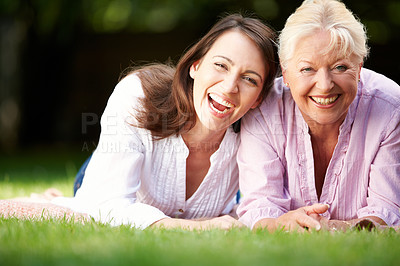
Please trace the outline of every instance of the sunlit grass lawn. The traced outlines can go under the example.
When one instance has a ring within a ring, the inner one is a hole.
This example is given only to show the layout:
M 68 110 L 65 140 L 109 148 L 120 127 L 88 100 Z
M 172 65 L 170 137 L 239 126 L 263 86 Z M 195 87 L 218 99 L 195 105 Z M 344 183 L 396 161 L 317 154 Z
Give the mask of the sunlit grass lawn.
M 85 224 L 62 219 L 54 220 L 21 220 L 0 218 L 0 265 L 247 265 L 376 265 L 400 265 L 400 234 L 390 230 L 384 231 L 355 231 L 344 233 L 313 232 L 309 234 L 291 234 L 280 232 L 270 234 L 263 231 L 253 232 L 247 229 L 235 229 L 228 231 L 214 230 L 202 232 L 193 232 L 177 230 L 147 229 L 143 231 L 135 230 L 125 226 L 113 227 L 93 222 Z M 31 192 L 40 193 L 50 186 L 58 188 L 67 196 L 72 195 L 72 184 L 75 173 L 86 155 L 78 153 L 53 153 L 30 153 L 21 156 L 1 157 L 0 166 L 0 198 L 29 196 Z

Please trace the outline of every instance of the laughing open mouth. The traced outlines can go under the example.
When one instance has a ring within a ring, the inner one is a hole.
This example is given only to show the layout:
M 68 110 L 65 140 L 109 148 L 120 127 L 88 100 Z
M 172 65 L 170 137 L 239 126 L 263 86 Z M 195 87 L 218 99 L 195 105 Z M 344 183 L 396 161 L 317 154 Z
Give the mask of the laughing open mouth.
M 211 108 L 216 112 L 220 114 L 224 114 L 230 111 L 231 109 L 231 108 L 235 107 L 235 106 L 227 101 L 222 99 L 222 98 L 215 94 L 211 94 L 211 92 L 208 96 Z
M 327 97 L 318 97 L 310 96 L 311 99 L 315 102 L 321 105 L 329 105 L 333 103 L 338 99 L 340 95 L 334 95 L 336 96 L 325 98 Z

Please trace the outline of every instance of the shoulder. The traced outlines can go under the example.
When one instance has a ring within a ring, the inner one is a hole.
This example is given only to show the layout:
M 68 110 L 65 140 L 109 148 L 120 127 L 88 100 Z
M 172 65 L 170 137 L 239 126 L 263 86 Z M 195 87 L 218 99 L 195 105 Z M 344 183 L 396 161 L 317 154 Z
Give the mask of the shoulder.
M 228 127 L 223 139 L 222 144 L 231 149 L 232 153 L 235 153 L 239 144 L 240 144 L 240 134 L 235 132 L 234 131 L 232 127 Z
M 381 74 L 375 72 L 371 70 L 363 68 L 361 74 L 358 94 L 353 106 L 355 114 L 355 118 L 356 124 L 363 128 L 371 128 L 371 132 L 374 132 L 374 137 L 380 130 L 383 139 L 384 138 L 397 128 L 400 121 L 400 86 L 390 79 Z
M 121 80 L 120 81 L 116 86 L 114 90 L 113 94 L 118 94 L 126 96 L 137 97 L 143 97 L 144 94 L 140 78 L 135 74 L 133 73 L 128 75 Z
M 275 79 L 274 85 L 271 89 L 266 97 L 258 107 L 251 111 L 250 111 L 248 115 L 245 115 L 245 120 L 252 120 L 254 123 L 254 120 L 262 120 L 266 123 L 275 123 L 279 120 L 283 120 L 285 116 L 293 112 L 295 105 L 289 88 L 284 85 L 282 76 Z
M 137 111 L 141 109 L 141 104 L 140 100 L 144 95 L 143 91 L 139 77 L 135 74 L 130 74 L 121 80 L 115 87 L 109 98 L 101 120 L 102 124 L 107 123 L 113 123 L 109 121 L 118 121 L 121 125 L 128 121 L 132 125 L 136 124 L 136 119 L 135 115 Z
M 280 113 L 284 112 L 287 107 L 293 107 L 295 103 L 294 102 L 289 88 L 284 85 L 283 78 L 279 77 L 275 79 L 274 84 L 267 96 L 264 100 L 259 107 L 260 111 L 263 112 L 280 111 Z
M 132 111 L 132 108 L 137 109 L 139 106 L 139 98 L 145 97 L 144 95 L 140 79 L 136 74 L 130 74 L 121 80 L 115 87 L 113 91 L 108 100 L 106 109 L 110 109 L 121 112 L 128 110 Z
M 368 98 L 371 100 L 387 103 L 389 105 L 395 108 L 400 108 L 400 86 L 395 82 L 387 77 L 372 70 L 362 68 L 361 72 L 360 83 L 360 93 L 362 98 Z

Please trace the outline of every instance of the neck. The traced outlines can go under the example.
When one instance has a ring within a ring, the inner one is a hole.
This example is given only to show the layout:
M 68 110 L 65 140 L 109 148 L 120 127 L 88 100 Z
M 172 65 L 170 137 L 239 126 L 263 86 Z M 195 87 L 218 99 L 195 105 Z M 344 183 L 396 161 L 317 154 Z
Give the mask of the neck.
M 313 125 L 309 125 L 309 132 L 312 137 L 317 140 L 332 139 L 337 139 L 339 135 L 339 127 L 341 126 L 335 125 L 316 125 L 318 126 Z
M 190 152 L 191 151 L 213 152 L 218 149 L 221 142 L 225 134 L 226 130 L 216 131 L 209 130 L 202 127 L 195 127 L 190 130 L 186 132 L 182 133 L 182 137 Z
M 339 131 L 340 127 L 344 120 L 344 118 L 339 121 L 336 122 L 331 124 L 321 124 L 312 119 L 307 119 L 307 116 L 302 115 L 305 120 L 309 128 L 309 132 L 312 137 L 317 140 L 332 139 L 337 139 L 339 135 Z

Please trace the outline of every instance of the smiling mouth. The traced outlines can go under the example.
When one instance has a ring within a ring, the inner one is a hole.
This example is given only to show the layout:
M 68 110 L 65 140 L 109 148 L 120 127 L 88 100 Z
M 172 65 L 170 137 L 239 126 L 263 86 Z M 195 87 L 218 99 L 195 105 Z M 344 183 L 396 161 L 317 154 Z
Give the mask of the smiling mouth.
M 315 102 L 321 105 L 328 105 L 332 104 L 338 99 L 340 95 L 335 95 L 337 96 L 329 97 L 320 97 L 310 96 L 311 99 Z
M 215 94 L 211 94 L 211 92 L 208 96 L 211 108 L 217 113 L 220 114 L 225 114 L 229 112 L 235 106 L 227 101 L 222 99 L 222 98 Z

